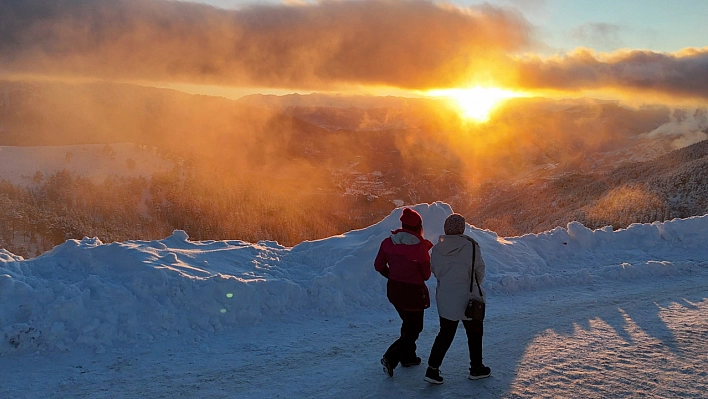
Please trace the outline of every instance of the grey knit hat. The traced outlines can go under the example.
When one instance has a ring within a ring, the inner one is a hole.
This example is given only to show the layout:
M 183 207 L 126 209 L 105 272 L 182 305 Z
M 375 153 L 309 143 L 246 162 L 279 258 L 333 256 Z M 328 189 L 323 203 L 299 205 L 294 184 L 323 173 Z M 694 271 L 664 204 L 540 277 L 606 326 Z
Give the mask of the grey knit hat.
M 444 227 L 444 231 L 446 235 L 457 235 L 464 234 L 465 230 L 465 218 L 459 214 L 453 213 L 445 219 Z

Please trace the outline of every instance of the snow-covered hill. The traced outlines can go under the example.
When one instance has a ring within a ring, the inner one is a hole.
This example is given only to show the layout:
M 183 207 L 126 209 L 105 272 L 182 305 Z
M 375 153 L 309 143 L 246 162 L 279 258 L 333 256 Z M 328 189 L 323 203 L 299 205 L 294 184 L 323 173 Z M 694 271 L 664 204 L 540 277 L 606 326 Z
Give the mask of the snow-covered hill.
M 192 241 L 181 230 L 162 240 L 103 243 L 94 238 L 70 240 L 41 256 L 27 261 L 6 251 L 0 252 L 0 368 L 0 397 L 65 397 L 261 397 L 279 395 L 291 397 L 376 397 L 390 391 L 410 398 L 431 395 L 422 379 L 422 369 L 399 370 L 392 381 L 379 372 L 378 357 L 398 332 L 395 314 L 385 297 L 385 280 L 373 270 L 372 262 L 380 242 L 399 224 L 400 208 L 376 225 L 337 236 L 285 248 L 274 242 Z M 708 349 L 697 344 L 705 340 L 706 320 L 697 315 L 708 310 L 708 256 L 704 244 L 708 238 L 708 215 L 651 224 L 635 224 L 624 230 L 590 230 L 577 223 L 536 235 L 507 238 L 468 225 L 467 233 L 480 242 L 487 267 L 486 287 L 490 304 L 485 339 L 485 361 L 494 371 L 494 377 L 483 384 L 479 397 L 567 397 L 582 391 L 585 397 L 629 396 L 654 392 L 656 397 L 670 397 L 672 392 L 699 398 L 708 386 L 705 371 L 696 365 L 708 360 Z M 474 388 L 463 378 L 455 379 L 456 368 L 464 376 L 466 351 L 461 333 L 442 367 L 448 377 L 442 389 L 458 396 Z M 424 219 L 425 236 L 435 242 L 451 209 L 447 204 L 439 202 L 414 206 Z M 425 360 L 437 327 L 435 307 L 426 312 L 426 329 L 419 342 L 419 353 Z M 634 372 L 623 370 L 615 379 L 604 372 L 621 366 L 628 355 L 627 367 L 644 367 L 658 382 L 670 377 L 672 385 L 659 387 Z M 32 370 L 35 382 L 29 386 L 22 376 Z M 428 283 L 434 296 L 434 278 Z
M 461 212 L 468 215 L 472 223 L 483 226 L 494 226 L 494 230 L 503 235 L 515 235 L 519 233 L 538 232 L 565 224 L 570 220 L 579 221 L 587 226 L 595 228 L 611 225 L 616 229 L 626 227 L 633 223 L 659 221 L 708 213 L 708 139 L 643 162 L 628 162 L 614 169 L 605 171 L 601 170 L 584 173 L 579 172 L 551 174 L 541 178 L 532 172 L 521 176 L 512 184 L 489 185 L 477 198 L 472 197 L 469 208 Z

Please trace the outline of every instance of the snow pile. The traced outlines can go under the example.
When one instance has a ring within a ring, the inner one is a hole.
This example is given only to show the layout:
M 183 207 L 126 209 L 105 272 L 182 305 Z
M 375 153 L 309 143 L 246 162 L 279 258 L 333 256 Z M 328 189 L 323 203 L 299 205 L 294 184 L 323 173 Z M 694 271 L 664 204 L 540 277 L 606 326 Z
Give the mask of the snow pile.
M 28 261 L 0 249 L 0 353 L 22 350 L 67 350 L 76 345 L 86 345 L 100 352 L 117 343 L 130 343 L 186 334 L 204 334 L 256 323 L 268 318 L 291 318 L 308 313 L 335 315 L 365 309 L 387 307 L 384 279 L 374 271 L 372 264 L 381 241 L 399 226 L 400 209 L 396 209 L 387 218 L 368 228 L 287 248 L 272 242 L 247 243 L 240 241 L 189 241 L 186 232 L 176 231 L 167 239 L 152 241 L 132 241 L 104 244 L 97 239 L 69 240 L 43 256 Z M 493 233 L 468 226 L 468 234 L 480 242 L 487 268 L 486 288 L 492 297 L 504 293 L 558 286 L 581 285 L 604 279 L 630 279 L 684 273 L 706 266 L 707 256 L 699 249 L 708 237 L 708 219 L 708 215 L 663 223 L 639 224 L 614 232 L 610 229 L 592 231 L 577 223 L 540 234 L 503 239 Z M 423 216 L 426 237 L 436 243 L 446 217 L 453 212 L 447 204 L 438 202 L 413 207 Z M 433 296 L 435 283 L 432 278 L 429 283 Z

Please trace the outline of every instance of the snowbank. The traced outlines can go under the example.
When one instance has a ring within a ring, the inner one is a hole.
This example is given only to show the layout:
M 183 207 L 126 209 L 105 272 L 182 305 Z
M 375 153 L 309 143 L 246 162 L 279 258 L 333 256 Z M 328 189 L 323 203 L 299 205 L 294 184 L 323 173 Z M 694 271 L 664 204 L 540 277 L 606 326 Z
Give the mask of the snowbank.
M 27 260 L 0 249 L 0 324 L 3 336 L 0 353 L 31 350 L 67 350 L 76 345 L 86 345 L 102 352 L 107 346 L 187 334 L 207 334 L 224 329 L 254 324 L 269 318 L 284 318 L 312 312 L 335 316 L 347 312 L 389 306 L 385 297 L 385 280 L 373 270 L 372 263 L 381 241 L 399 225 L 400 207 L 382 221 L 368 228 L 287 248 L 272 242 L 247 243 L 240 241 L 190 241 L 184 231 L 176 231 L 164 240 L 103 243 L 94 237 L 68 241 L 42 256 Z M 708 239 L 708 219 L 708 215 L 663 223 L 635 224 L 624 230 L 603 229 L 592 231 L 577 223 L 540 234 L 500 239 L 495 233 L 468 226 L 467 233 L 479 241 L 487 264 L 487 277 L 484 284 L 490 295 L 558 286 L 584 285 L 605 279 L 630 279 L 685 273 L 707 265 L 708 255 L 701 245 Z M 441 233 L 444 220 L 452 211 L 449 205 L 439 202 L 414 206 L 423 218 L 426 238 L 434 242 Z M 433 296 L 435 281 L 429 282 Z

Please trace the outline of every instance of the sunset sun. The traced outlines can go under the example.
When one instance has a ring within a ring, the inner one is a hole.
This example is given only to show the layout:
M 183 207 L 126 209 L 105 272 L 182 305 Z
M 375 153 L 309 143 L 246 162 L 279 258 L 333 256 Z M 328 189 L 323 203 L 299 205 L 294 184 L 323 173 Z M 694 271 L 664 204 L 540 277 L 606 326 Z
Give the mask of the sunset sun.
M 434 90 L 428 93 L 436 97 L 445 97 L 453 100 L 456 106 L 464 118 L 480 122 L 488 121 L 491 111 L 498 105 L 505 100 L 516 97 L 523 97 L 523 94 L 503 89 L 483 87 L 475 86 L 477 87 L 462 89 L 458 88 L 454 89 L 448 89 Z

